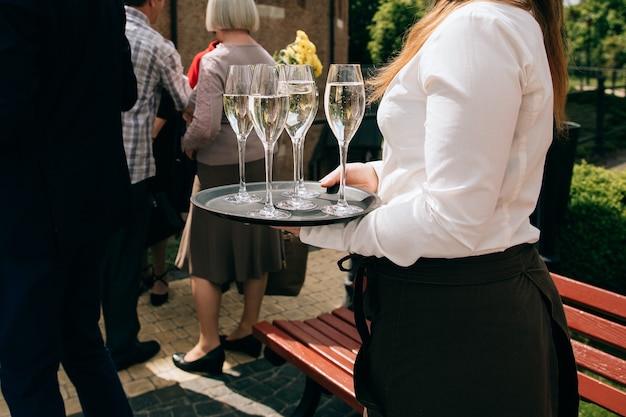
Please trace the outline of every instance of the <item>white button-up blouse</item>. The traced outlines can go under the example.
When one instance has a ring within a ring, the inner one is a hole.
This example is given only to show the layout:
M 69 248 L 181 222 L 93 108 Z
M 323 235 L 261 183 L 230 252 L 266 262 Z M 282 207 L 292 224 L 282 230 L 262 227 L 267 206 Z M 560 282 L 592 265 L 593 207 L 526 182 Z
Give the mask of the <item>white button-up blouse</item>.
M 453 258 L 496 252 L 524 242 L 535 243 L 540 232 L 530 224 L 529 216 L 534 210 L 540 189 L 546 152 L 553 137 L 553 104 L 552 83 L 541 30 L 530 12 L 508 5 L 490 2 L 471 2 L 449 16 L 433 33 L 416 56 L 399 72 L 386 91 L 378 109 L 378 122 L 384 137 L 383 159 L 372 163 L 379 177 L 378 193 L 382 200 L 382 206 L 358 220 L 340 224 L 301 228 L 301 240 L 312 245 L 356 253 L 367 256 L 386 257 L 400 266 L 409 266 L 421 257 L 436 258 Z

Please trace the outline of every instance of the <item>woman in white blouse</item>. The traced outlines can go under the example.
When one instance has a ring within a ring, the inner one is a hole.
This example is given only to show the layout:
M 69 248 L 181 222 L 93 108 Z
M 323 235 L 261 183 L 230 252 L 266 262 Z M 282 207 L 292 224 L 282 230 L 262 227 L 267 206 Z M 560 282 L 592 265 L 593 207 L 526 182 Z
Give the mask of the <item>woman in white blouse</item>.
M 538 199 L 546 153 L 553 137 L 553 126 L 563 126 L 567 81 L 561 0 L 508 0 L 496 1 L 436 0 L 431 11 L 413 27 L 400 54 L 374 78 L 372 100 L 380 99 L 378 122 L 384 136 L 383 161 L 348 165 L 346 183 L 380 194 L 382 206 L 356 221 L 319 227 L 302 227 L 299 237 L 308 244 L 345 251 L 363 256 L 357 278 L 365 271 L 367 283 L 364 300 L 355 299 L 356 319 L 362 323 L 363 308 L 371 321 L 371 334 L 361 325 L 363 343 L 355 369 L 356 396 L 371 416 L 405 417 L 516 417 L 577 416 L 578 401 L 576 371 L 561 302 L 543 261 L 534 247 L 540 232 L 528 221 Z M 326 188 L 338 182 L 337 170 L 320 181 Z

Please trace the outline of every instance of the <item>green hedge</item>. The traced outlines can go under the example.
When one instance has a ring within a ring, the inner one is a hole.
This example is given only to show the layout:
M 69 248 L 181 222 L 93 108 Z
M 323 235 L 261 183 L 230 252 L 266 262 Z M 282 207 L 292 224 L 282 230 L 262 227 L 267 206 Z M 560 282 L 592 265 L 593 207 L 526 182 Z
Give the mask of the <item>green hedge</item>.
M 559 270 L 564 275 L 622 294 L 626 294 L 626 171 L 614 171 L 588 164 L 584 161 L 574 166 L 570 195 L 570 199 L 564 221 L 561 227 L 557 243 L 557 249 L 561 259 Z

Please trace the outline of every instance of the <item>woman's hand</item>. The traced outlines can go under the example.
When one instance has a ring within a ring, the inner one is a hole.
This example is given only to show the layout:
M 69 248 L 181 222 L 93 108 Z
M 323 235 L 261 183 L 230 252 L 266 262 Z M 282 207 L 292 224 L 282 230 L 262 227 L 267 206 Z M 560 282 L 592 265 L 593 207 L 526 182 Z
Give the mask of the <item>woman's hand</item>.
M 196 150 L 192 149 L 184 149 L 184 151 L 187 157 L 191 160 L 195 160 L 196 158 Z
M 192 122 L 193 118 L 193 108 L 190 107 L 186 107 L 182 113 L 182 116 L 185 122 L 190 123 Z
M 350 163 L 346 165 L 346 185 L 357 187 L 374 193 L 378 191 L 378 177 L 373 167 L 363 163 Z M 340 167 L 337 168 L 320 180 L 320 185 L 323 187 L 328 188 L 340 182 Z

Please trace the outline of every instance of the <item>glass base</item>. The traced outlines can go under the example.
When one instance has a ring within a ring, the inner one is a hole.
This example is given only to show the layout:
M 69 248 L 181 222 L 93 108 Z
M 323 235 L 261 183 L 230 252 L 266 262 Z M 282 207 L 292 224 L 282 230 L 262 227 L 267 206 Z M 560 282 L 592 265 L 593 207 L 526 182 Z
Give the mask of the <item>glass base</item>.
M 339 217 L 343 216 L 352 215 L 363 211 L 363 208 L 357 206 L 349 205 L 339 205 L 335 204 L 333 205 L 328 205 L 321 208 L 321 211 L 327 214 Z
M 298 191 L 298 197 L 305 199 L 311 199 L 320 197 L 321 194 L 319 192 L 306 189 L 307 188 L 299 188 Z M 282 193 L 283 196 L 288 197 L 293 197 L 294 193 L 291 189 L 290 191 L 286 191 Z
M 263 208 L 262 209 L 256 210 L 248 213 L 248 216 L 255 218 L 276 219 L 289 219 L 292 215 L 290 212 L 276 209 L 272 210 L 267 209 Z
M 254 203 L 262 201 L 262 198 L 255 195 L 246 193 L 244 194 L 239 193 L 237 194 L 230 195 L 224 198 L 224 201 L 235 204 L 243 204 Z
M 279 202 L 276 206 L 281 209 L 293 211 L 305 211 L 315 209 L 317 206 L 317 204 L 311 201 L 299 199 L 298 200 L 290 199 L 288 200 L 284 200 Z

